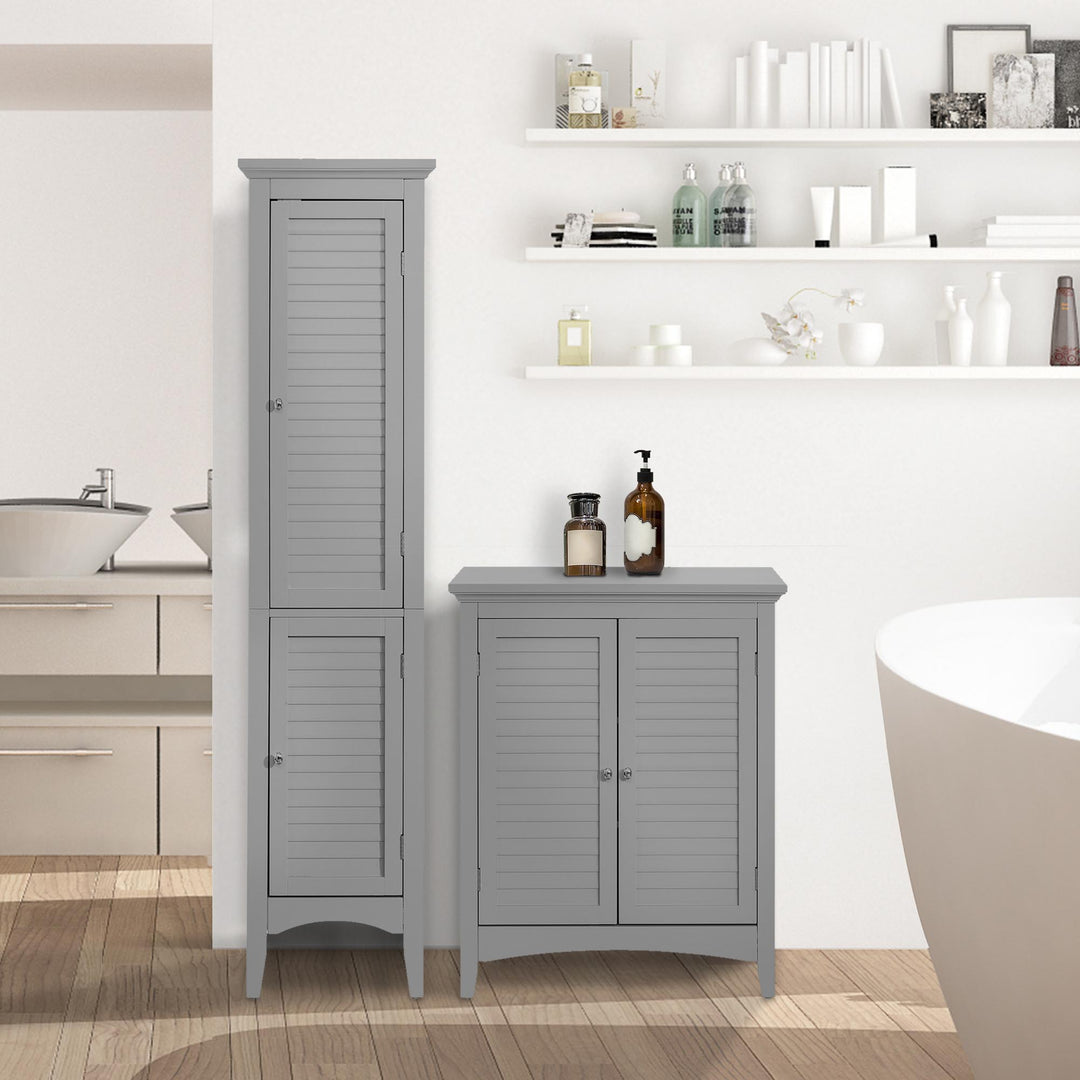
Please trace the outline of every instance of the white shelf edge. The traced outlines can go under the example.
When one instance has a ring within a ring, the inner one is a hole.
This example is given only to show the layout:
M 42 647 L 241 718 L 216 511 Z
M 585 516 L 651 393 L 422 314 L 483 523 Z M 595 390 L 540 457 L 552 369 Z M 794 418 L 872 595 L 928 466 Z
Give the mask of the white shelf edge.
M 531 262 L 567 263 L 615 263 L 626 262 L 649 263 L 685 262 L 690 263 L 757 263 L 787 262 L 832 263 L 874 262 L 883 263 L 955 263 L 962 262 L 985 263 L 1063 263 L 1080 261 L 1080 246 L 1071 247 L 1022 247 L 856 248 L 764 247 L 735 249 L 658 247 L 615 250 L 583 248 L 526 247 L 525 260 Z
M 1001 381 L 1075 381 L 1080 385 L 1080 368 L 1040 366 L 970 367 L 888 365 L 867 367 L 837 365 L 833 366 L 745 366 L 705 365 L 686 367 L 660 367 L 601 365 L 575 367 L 548 364 L 525 366 L 524 377 L 532 380 L 595 381 L 631 380 L 650 381 L 799 381 L 858 380 Z
M 792 129 L 696 128 L 659 128 L 575 130 L 551 128 L 528 128 L 525 132 L 525 143 L 532 145 L 564 147 L 579 146 L 597 147 L 784 146 L 930 146 L 1073 145 L 1080 148 L 1080 131 L 1068 129 L 932 129 L 928 128 Z

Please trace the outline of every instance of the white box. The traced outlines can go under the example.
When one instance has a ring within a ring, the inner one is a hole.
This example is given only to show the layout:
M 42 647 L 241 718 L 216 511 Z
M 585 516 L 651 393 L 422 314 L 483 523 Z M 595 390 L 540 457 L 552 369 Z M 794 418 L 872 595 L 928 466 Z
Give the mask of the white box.
M 637 109 L 637 122 L 639 127 L 662 127 L 664 122 L 667 90 L 666 48 L 664 41 L 648 39 L 644 40 L 633 40 L 631 44 L 631 65 L 630 69 L 631 105 Z
M 917 235 L 916 215 L 916 169 L 911 166 L 887 166 L 878 170 L 878 195 L 875 213 L 875 241 L 882 242 L 909 238 Z
M 838 189 L 838 246 L 843 247 L 855 247 L 870 246 L 872 238 L 872 188 L 868 185 L 841 185 Z

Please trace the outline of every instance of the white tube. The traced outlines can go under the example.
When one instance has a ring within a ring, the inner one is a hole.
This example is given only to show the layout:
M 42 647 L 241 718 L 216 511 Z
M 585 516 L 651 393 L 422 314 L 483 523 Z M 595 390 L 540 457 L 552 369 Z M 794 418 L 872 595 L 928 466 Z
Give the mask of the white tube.
M 814 233 L 815 247 L 829 247 L 831 243 L 836 191 L 835 187 L 811 187 L 810 191 L 814 225 Z
M 873 247 L 888 248 L 914 247 L 923 248 L 938 248 L 938 239 L 937 234 L 930 233 L 875 243 Z

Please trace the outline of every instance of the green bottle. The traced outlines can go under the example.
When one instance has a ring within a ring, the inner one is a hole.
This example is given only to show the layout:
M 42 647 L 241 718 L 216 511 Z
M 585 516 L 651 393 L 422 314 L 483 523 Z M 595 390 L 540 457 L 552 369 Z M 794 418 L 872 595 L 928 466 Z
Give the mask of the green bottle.
M 697 184 L 695 167 L 692 162 L 685 166 L 683 177 L 683 184 L 675 193 L 672 206 L 672 242 L 674 247 L 706 247 L 706 232 L 707 200 L 705 194 Z
M 708 247 L 724 247 L 724 238 L 721 214 L 721 210 L 724 196 L 733 181 L 732 165 L 723 164 L 719 172 L 719 181 L 717 186 L 710 195 L 708 205 L 708 220 L 707 229 Z

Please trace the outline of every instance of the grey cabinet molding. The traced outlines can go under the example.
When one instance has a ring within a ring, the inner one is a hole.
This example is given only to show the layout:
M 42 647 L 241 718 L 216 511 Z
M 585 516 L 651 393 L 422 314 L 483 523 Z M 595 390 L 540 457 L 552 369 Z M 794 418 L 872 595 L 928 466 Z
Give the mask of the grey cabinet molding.
M 770 568 L 678 569 L 656 578 L 632 578 L 617 569 L 600 579 L 566 579 L 558 568 L 466 568 L 449 585 L 458 600 L 461 820 L 461 994 L 473 996 L 479 961 L 537 952 L 597 948 L 678 950 L 757 961 L 763 996 L 774 993 L 773 898 L 773 613 L 786 586 Z
M 249 185 L 250 366 L 248 847 L 247 994 L 259 996 L 269 935 L 305 924 L 354 921 L 402 935 L 409 992 L 419 998 L 423 989 L 424 731 L 423 552 L 424 180 L 434 167 L 433 160 L 241 160 Z

